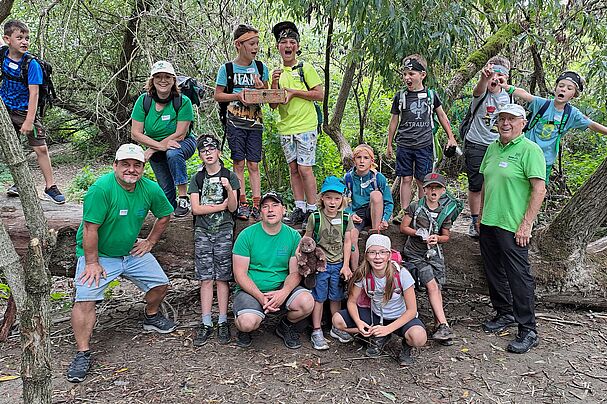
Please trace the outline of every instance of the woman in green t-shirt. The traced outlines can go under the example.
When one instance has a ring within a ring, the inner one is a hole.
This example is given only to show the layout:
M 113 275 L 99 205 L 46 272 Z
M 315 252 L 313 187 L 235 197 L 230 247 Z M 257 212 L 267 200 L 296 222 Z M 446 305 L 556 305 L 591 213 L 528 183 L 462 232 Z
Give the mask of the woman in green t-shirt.
M 175 209 L 174 216 L 186 216 L 191 208 L 187 192 L 187 187 L 189 180 L 187 175 L 186 162 L 195 152 L 196 140 L 190 129 L 193 118 L 192 104 L 188 97 L 180 94 L 176 81 L 176 75 L 173 67 L 168 61 L 157 61 L 152 67 L 150 77 L 145 86 L 146 92 L 137 99 L 131 116 L 132 120 L 131 135 L 132 139 L 147 147 L 145 154 L 146 160 L 149 160 L 158 182 L 168 199 Z M 175 190 L 177 186 L 178 198 Z

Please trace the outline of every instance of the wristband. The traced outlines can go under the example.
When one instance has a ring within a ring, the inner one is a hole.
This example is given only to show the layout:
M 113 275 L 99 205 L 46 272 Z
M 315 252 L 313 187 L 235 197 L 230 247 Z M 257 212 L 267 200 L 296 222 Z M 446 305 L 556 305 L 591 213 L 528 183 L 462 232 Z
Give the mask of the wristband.
M 510 96 L 511 95 L 516 91 L 516 87 L 513 85 L 511 85 L 508 90 L 507 92 Z

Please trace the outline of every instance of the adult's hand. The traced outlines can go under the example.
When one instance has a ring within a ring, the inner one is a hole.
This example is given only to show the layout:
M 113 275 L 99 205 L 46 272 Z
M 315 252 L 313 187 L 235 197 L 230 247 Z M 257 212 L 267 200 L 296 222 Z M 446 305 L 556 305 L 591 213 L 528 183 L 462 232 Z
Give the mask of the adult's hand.
M 85 264 L 85 267 L 83 272 L 78 279 L 78 281 L 81 281 L 83 285 L 86 284 L 89 288 L 94 283 L 97 288 L 101 278 L 105 279 L 107 276 L 105 269 L 97 262 L 94 263 L 89 263 Z
M 131 255 L 140 257 L 151 251 L 155 243 L 147 239 L 140 239 L 138 238 L 130 252 Z
M 525 220 L 523 220 L 520 225 L 514 237 L 517 245 L 521 247 L 526 247 L 529 243 L 531 236 L 532 225 Z
M 288 295 L 284 289 L 280 289 L 264 293 L 265 297 L 269 299 L 267 303 L 263 308 L 267 313 L 267 311 L 274 312 L 279 311 L 281 306 L 287 299 Z
M 160 143 L 163 144 L 165 149 L 163 150 L 176 149 L 181 148 L 181 147 L 180 143 L 175 140 L 166 138 Z

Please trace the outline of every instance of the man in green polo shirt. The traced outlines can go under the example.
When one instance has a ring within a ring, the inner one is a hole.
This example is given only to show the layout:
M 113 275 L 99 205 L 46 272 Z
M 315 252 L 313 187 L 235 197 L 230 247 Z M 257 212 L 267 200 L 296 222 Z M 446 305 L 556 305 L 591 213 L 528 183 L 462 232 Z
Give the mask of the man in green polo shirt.
M 281 197 L 273 192 L 268 192 L 262 198 L 260 204 L 261 221 L 243 230 L 239 235 L 233 247 L 233 274 L 238 287 L 233 299 L 233 308 L 238 335 L 237 344 L 243 348 L 251 345 L 251 332 L 259 328 L 266 314 L 286 312 L 276 329 L 276 333 L 281 337 L 288 348 L 295 349 L 301 346 L 299 334 L 293 324 L 310 315 L 314 306 L 314 301 L 310 291 L 300 286 L 301 276 L 297 270 L 296 250 L 301 238 L 298 232 L 281 222 L 286 211 Z
M 176 328 L 176 324 L 159 313 L 159 307 L 168 289 L 169 280 L 150 251 L 168 225 L 173 208 L 161 188 L 156 182 L 142 177 L 145 163 L 144 152 L 140 146 L 133 144 L 124 144 L 117 150 L 112 172 L 100 177 L 89 189 L 84 198 L 83 219 L 76 236 L 76 254 L 78 258 L 74 283 L 76 291 L 72 313 L 72 325 L 78 350 L 68 370 L 67 379 L 71 382 L 82 382 L 86 376 L 91 363 L 90 340 L 96 320 L 95 305 L 104 298 L 104 291 L 111 282 L 120 276 L 130 280 L 145 292 L 146 305 L 143 324 L 145 330 L 168 334 Z M 137 238 L 149 210 L 157 219 L 146 239 Z
M 525 108 L 515 104 L 507 104 L 500 107 L 497 123 L 499 139 L 489 145 L 480 167 L 480 172 L 484 175 L 482 212 L 479 216 L 480 228 L 480 248 L 482 256 L 492 304 L 497 313 L 495 317 L 482 325 L 485 332 L 499 332 L 510 326 L 518 325 L 518 336 L 507 347 L 508 351 L 515 353 L 524 353 L 538 345 L 539 339 L 536 328 L 534 291 L 535 287 L 528 257 L 528 248 L 532 227 L 540 208 L 545 195 L 545 161 L 543 153 L 539 146 L 525 137 L 522 132 L 526 122 Z

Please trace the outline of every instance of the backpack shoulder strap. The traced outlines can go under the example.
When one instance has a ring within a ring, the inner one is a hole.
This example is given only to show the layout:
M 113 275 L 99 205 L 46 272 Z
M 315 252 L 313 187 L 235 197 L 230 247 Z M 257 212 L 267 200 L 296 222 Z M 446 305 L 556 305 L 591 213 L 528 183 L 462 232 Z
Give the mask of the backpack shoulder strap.
M 29 52 L 24 54 L 21 67 L 20 76 L 22 82 L 27 86 L 28 84 L 28 76 L 29 68 L 31 61 L 36 58 L 31 54 Z M 41 69 L 43 68 L 42 67 L 40 63 L 39 64 Z
M 349 196 L 351 196 L 353 192 L 353 185 L 352 170 L 348 170 L 345 175 L 344 177 L 344 181 L 347 189 L 349 193 Z
M 440 227 L 441 229 L 443 223 L 448 216 L 456 209 L 457 205 L 456 201 L 451 198 L 452 197 L 448 195 L 449 200 L 448 201 L 443 207 L 441 211 L 437 217 L 436 222 L 437 232 L 440 231 Z
M 176 117 L 178 117 L 179 111 L 183 103 L 183 95 L 179 93 L 178 97 L 173 97 L 172 102 L 173 107 L 176 114 Z
M 489 92 L 486 89 L 485 93 L 479 101 L 472 112 L 471 117 L 471 119 L 473 119 L 480 108 L 482 104 L 487 97 Z
M 150 110 L 152 102 L 152 98 L 149 94 L 145 93 L 144 98 L 142 104 L 144 112 L 144 114 L 146 117 Z
M 230 61 L 225 64 L 226 71 L 227 85 L 225 89 L 224 90 L 225 93 L 232 93 L 234 88 L 234 73 L 233 62 Z
M 406 97 L 408 93 L 408 91 L 405 87 L 405 89 L 400 90 L 399 95 L 399 112 L 401 112 L 406 109 Z
M 400 272 L 402 269 L 403 268 L 399 268 L 399 266 L 394 263 L 395 267 L 397 270 L 394 275 L 394 276 L 396 283 L 400 289 L 402 294 L 404 295 L 404 291 L 400 277 Z
M 417 219 L 419 214 L 424 208 L 425 200 L 425 196 L 418 200 L 416 208 L 414 213 L 413 222 L 413 228 L 416 228 L 417 226 Z
M 542 106 L 534 116 L 529 120 L 527 124 L 523 130 L 523 132 L 525 132 L 531 129 L 537 124 L 549 107 L 551 102 L 551 100 L 546 100 Z
M 262 62 L 258 60 L 254 60 L 257 68 L 258 73 L 260 76 L 260 80 L 263 75 L 263 64 Z
M 350 217 L 350 215 L 346 212 L 342 211 L 342 236 L 346 234 L 345 233 L 347 230 L 348 224 Z
M 311 215 L 314 221 L 314 224 L 313 237 L 316 243 L 320 240 L 319 235 L 321 220 L 320 211 L 316 210 Z
M 377 181 L 377 171 L 375 170 L 370 170 L 372 174 L 371 181 L 372 188 L 373 190 L 377 190 L 379 189 Z

